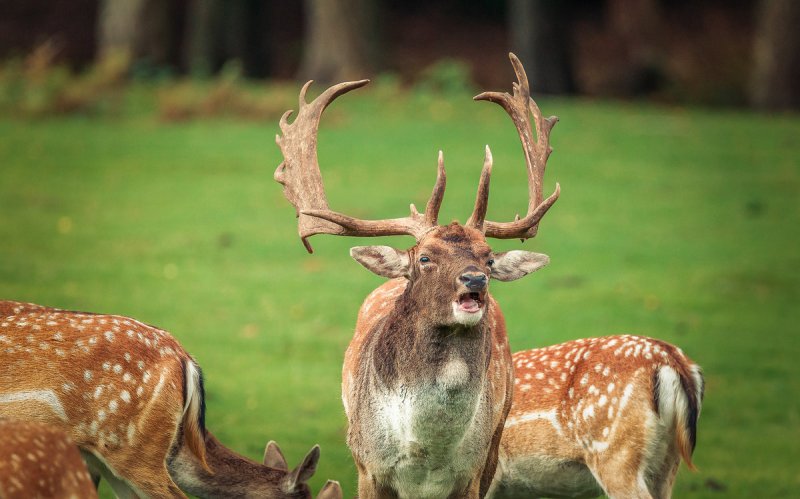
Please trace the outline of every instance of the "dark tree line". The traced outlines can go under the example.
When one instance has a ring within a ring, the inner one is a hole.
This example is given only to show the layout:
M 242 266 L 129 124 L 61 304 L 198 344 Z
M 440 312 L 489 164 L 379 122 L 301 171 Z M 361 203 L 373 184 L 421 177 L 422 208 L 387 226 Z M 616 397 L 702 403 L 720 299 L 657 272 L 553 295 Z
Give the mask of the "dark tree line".
M 497 68 L 505 68 L 502 52 L 511 49 L 522 58 L 537 92 L 628 96 L 653 94 L 675 82 L 675 72 L 685 71 L 686 63 L 673 54 L 681 50 L 685 58 L 695 56 L 692 80 L 701 91 L 700 102 L 719 90 L 712 85 L 703 86 L 704 71 L 708 69 L 708 80 L 728 78 L 739 96 L 726 101 L 748 103 L 762 109 L 799 109 L 800 101 L 800 2 L 793 0 L 711 0 L 707 2 L 652 0 L 492 0 L 319 0 L 289 1 L 239 0 L 0 0 L 5 16 L 0 19 L 0 52 L 15 38 L 32 42 L 31 30 L 58 31 L 57 41 L 68 48 L 72 40 L 86 44 L 85 20 L 95 18 L 94 47 L 98 57 L 117 50 L 129 51 L 139 74 L 181 73 L 201 76 L 217 74 L 228 62 L 236 59 L 247 77 L 294 77 L 329 82 L 373 75 L 382 70 L 398 70 L 400 64 L 417 71 L 421 68 L 408 60 L 436 57 L 466 57 L 484 75 L 493 73 L 479 43 L 468 43 L 492 28 L 504 34 L 494 40 L 492 59 L 498 59 Z M 710 42 L 702 38 L 704 27 L 697 19 L 714 10 L 737 13 L 742 22 Z M 417 44 L 420 23 L 435 24 L 435 36 Z M 478 28 L 472 33 L 457 30 L 463 20 Z M 84 52 L 64 50 L 69 56 Z

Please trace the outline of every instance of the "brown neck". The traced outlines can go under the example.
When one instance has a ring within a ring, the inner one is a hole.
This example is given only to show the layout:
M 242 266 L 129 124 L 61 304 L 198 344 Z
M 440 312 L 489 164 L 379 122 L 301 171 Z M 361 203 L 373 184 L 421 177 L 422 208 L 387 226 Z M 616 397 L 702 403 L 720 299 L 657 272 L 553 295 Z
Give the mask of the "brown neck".
M 433 381 L 441 369 L 442 365 L 451 360 L 454 355 L 460 357 L 468 367 L 471 381 L 477 383 L 487 365 L 491 348 L 491 337 L 485 316 L 476 326 L 447 325 L 435 317 L 428 317 L 423 314 L 432 307 L 421 307 L 415 303 L 413 290 L 407 289 L 405 293 L 399 298 L 395 308 L 383 319 L 377 323 L 371 335 L 370 346 L 371 355 L 365 357 L 385 385 L 390 386 L 401 383 L 413 383 L 417 381 Z
M 287 472 L 255 462 L 228 449 L 208 431 L 205 438 L 206 449 L 206 460 L 213 473 L 209 473 L 187 456 L 182 448 L 178 454 L 169 464 L 170 472 L 177 484 L 185 491 L 200 497 L 216 498 L 231 497 L 288 497 L 280 489 L 280 482 L 286 476 Z

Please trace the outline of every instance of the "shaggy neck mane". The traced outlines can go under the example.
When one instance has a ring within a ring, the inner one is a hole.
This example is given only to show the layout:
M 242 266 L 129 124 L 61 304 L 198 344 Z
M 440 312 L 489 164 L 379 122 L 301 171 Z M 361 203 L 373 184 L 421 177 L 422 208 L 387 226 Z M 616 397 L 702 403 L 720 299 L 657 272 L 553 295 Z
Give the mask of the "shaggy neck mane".
M 488 329 L 486 318 L 489 310 L 475 326 L 432 324 L 433 321 L 421 315 L 419 311 L 427 309 L 414 302 L 412 282 L 397 300 L 393 310 L 377 324 L 371 335 L 372 363 L 382 382 L 388 386 L 409 381 L 434 378 L 440 367 L 454 354 L 459 355 L 469 367 L 470 374 L 477 374 L 488 365 L 491 348 L 491 335 Z M 401 372 L 407 379 L 399 378 Z

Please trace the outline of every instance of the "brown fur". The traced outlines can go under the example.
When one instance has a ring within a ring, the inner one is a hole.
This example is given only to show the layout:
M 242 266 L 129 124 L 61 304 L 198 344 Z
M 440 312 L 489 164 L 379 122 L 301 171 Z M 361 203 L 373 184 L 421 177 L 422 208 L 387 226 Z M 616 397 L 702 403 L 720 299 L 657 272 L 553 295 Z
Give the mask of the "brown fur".
M 54 427 L 38 423 L 7 419 L 0 419 L 0 497 L 7 499 L 27 499 L 33 497 L 54 497 L 68 499 L 91 499 L 97 496 L 92 480 L 76 446 L 64 432 Z
M 676 347 L 658 340 L 634 336 L 623 335 L 577 340 L 549 347 L 514 353 L 515 372 L 514 399 L 501 444 L 501 461 L 491 497 L 544 496 L 557 492 L 564 497 L 587 497 L 604 492 L 611 497 L 669 498 L 681 457 L 691 467 L 691 454 L 703 390 L 700 369 Z M 661 400 L 662 393 L 658 385 L 662 368 L 670 368 L 679 382 L 678 392 L 668 389 L 665 393 L 671 400 Z M 546 466 L 560 462 L 558 471 L 546 470 Z M 686 402 L 683 408 L 673 400 L 673 396 Z M 652 425 L 660 425 L 658 432 Z
M 274 493 L 257 495 L 264 497 L 311 497 L 305 481 L 316 466 L 315 456 L 297 470 L 302 476 L 289 487 L 285 486 L 289 472 L 260 466 L 259 473 L 245 473 L 249 461 L 228 450 L 206 432 L 204 425 L 204 395 L 200 370 L 192 358 L 169 333 L 126 317 L 73 312 L 27 304 L 6 301 L 0 303 L 0 415 L 50 424 L 66 432 L 87 456 L 96 473 L 104 472 L 112 487 L 124 490 L 132 486 L 136 493 L 154 497 L 185 497 L 174 480 L 184 482 L 186 476 L 209 487 L 218 482 L 235 482 L 240 490 L 259 491 L 270 485 Z M 308 455 L 318 456 L 318 450 Z

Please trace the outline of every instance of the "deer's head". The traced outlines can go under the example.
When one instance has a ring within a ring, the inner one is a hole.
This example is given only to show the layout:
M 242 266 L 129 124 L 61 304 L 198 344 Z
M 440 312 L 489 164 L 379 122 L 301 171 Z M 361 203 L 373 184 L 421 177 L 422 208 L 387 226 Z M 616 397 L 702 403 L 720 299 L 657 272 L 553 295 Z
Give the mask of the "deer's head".
M 298 117 L 288 124 L 289 110 L 280 120 L 281 135 L 275 137 L 284 157 L 273 177 L 284 186 L 284 194 L 297 210 L 299 234 L 307 250 L 313 252 L 307 238 L 316 234 L 362 236 L 412 235 L 417 243 L 407 251 L 385 246 L 360 246 L 351 249 L 351 256 L 369 270 L 383 277 L 408 279 L 412 299 L 421 306 L 414 309 L 441 324 L 473 326 L 480 321 L 485 311 L 490 280 L 511 281 L 522 277 L 546 265 L 550 259 L 545 255 L 521 250 L 493 253 L 486 238 L 524 239 L 535 237 L 540 220 L 557 199 L 560 191 L 558 185 L 551 196 L 542 200 L 542 181 L 547 160 L 552 150 L 549 144 L 550 131 L 557 121 L 556 117 L 545 118 L 531 97 L 527 77 L 519 60 L 511 53 L 510 58 L 518 80 L 513 86 L 513 94 L 486 91 L 474 98 L 499 103 L 512 118 L 521 139 L 528 176 L 529 198 L 527 215 L 510 222 L 494 222 L 486 219 L 492 163 L 491 150 L 486 146 L 484 163 L 473 212 L 465 224 L 438 225 L 438 213 L 444 196 L 446 177 L 442 152 L 439 152 L 437 180 L 424 212 L 420 213 L 412 203 L 408 217 L 382 220 L 363 220 L 329 210 L 318 164 L 316 148 L 318 128 L 322 112 L 339 95 L 368 84 L 368 80 L 341 83 L 328 89 L 310 103 L 306 103 L 305 96 L 311 81 L 300 92 Z M 535 137 L 528 113 L 533 115 L 536 131 Z

